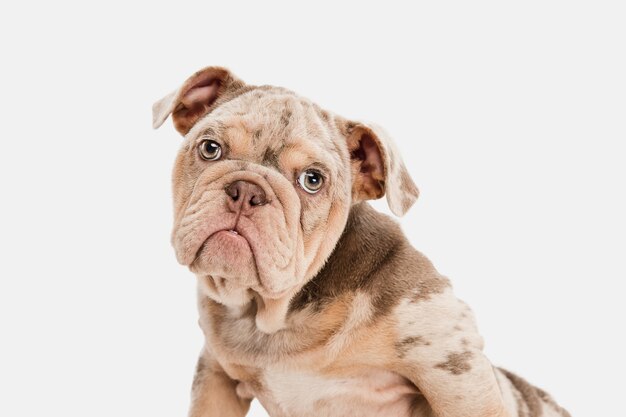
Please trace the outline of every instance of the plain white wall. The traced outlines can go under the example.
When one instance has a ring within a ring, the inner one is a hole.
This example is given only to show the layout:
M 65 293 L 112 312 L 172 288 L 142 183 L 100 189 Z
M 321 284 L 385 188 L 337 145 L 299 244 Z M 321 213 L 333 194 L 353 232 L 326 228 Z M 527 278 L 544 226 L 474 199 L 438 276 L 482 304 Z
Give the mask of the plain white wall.
M 43 415 L 84 416 L 185 415 L 193 369 L 203 339 L 197 326 L 193 275 L 177 264 L 168 240 L 171 225 L 170 171 L 180 140 L 169 122 L 159 131 L 151 131 L 151 105 L 203 65 L 225 65 L 249 83 L 284 85 L 343 115 L 378 122 L 393 134 L 422 193 L 417 204 L 401 222 L 411 241 L 453 280 L 457 294 L 474 307 L 491 361 L 515 371 L 551 393 L 576 416 L 617 415 L 623 395 L 624 356 L 624 256 L 625 248 L 626 33 L 623 1 L 526 1 L 424 2 L 410 6 L 388 1 L 378 4 L 238 2 L 109 2 L 97 4 L 60 2 L 4 3 L 0 8 L 0 114 L 1 242 L 0 285 L 0 415 L 13 417 Z M 265 415 L 256 404 L 251 415 Z

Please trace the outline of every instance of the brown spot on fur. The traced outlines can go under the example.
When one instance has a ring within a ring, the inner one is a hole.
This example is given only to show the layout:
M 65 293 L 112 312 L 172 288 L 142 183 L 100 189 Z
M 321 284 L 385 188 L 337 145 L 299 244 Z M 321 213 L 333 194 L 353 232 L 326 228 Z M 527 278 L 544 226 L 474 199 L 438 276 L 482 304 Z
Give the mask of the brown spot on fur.
M 448 279 L 444 277 L 440 276 L 427 276 L 422 280 L 420 281 L 414 290 L 412 297 L 409 299 L 414 303 L 430 299 L 433 295 L 438 294 L 442 292 L 448 287 L 450 287 L 450 283 Z
M 285 127 L 289 125 L 290 120 L 292 116 L 292 111 L 286 108 L 285 108 L 282 113 L 281 116 L 281 124 Z
M 262 164 L 266 166 L 270 166 L 279 169 L 279 157 L 278 152 L 272 149 L 268 148 L 264 153 L 262 161 Z
M 439 275 L 428 259 L 411 247 L 397 223 L 387 216 L 378 212 L 366 203 L 360 203 L 353 206 L 342 236 L 323 268 L 319 272 L 291 301 L 290 310 L 297 311 L 312 303 L 317 304 L 318 309 L 339 296 L 361 290 L 373 296 L 372 303 L 377 315 L 383 315 L 389 312 L 400 300 L 416 290 L 421 298 L 442 292 L 449 284 L 448 280 Z
M 447 371 L 454 375 L 458 375 L 462 374 L 471 370 L 471 366 L 469 362 L 473 356 L 472 352 L 468 351 L 457 353 L 451 353 L 447 355 L 447 360 L 434 366 L 437 368 L 442 369 Z
M 413 347 L 425 345 L 426 346 L 432 344 L 421 336 L 411 336 L 403 339 L 395 344 L 396 351 L 399 358 L 404 358 L 407 352 L 413 348 Z
M 212 127 L 207 127 L 202 134 L 202 136 L 206 136 L 215 138 L 216 137 L 218 136 L 218 132 Z
M 357 123 L 351 121 L 347 121 L 345 125 L 345 127 L 347 131 L 348 135 L 350 133 L 352 133 L 353 129 L 356 127 Z

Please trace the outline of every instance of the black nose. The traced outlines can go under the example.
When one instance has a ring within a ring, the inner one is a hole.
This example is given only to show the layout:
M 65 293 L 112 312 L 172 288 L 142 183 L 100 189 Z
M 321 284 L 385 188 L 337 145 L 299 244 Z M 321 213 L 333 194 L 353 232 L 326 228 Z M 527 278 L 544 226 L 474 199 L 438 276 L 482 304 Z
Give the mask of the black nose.
M 238 211 L 243 204 L 243 208 L 249 208 L 266 204 L 267 202 L 266 194 L 260 186 L 252 182 L 239 180 L 230 184 L 224 189 L 226 193 L 230 198 L 228 201 L 231 208 Z

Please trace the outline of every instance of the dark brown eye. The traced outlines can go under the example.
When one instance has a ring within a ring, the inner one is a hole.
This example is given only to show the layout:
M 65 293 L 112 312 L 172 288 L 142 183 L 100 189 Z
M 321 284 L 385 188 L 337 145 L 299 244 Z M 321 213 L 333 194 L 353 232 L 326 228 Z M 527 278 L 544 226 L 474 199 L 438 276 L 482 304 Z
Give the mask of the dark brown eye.
M 301 173 L 297 180 L 299 184 L 303 190 L 310 194 L 314 194 L 318 192 L 322 188 L 323 184 L 323 176 L 319 172 L 315 170 L 310 169 Z
M 222 151 L 221 147 L 217 142 L 210 140 L 203 140 L 198 146 L 200 156 L 205 160 L 212 161 L 218 160 L 222 156 Z

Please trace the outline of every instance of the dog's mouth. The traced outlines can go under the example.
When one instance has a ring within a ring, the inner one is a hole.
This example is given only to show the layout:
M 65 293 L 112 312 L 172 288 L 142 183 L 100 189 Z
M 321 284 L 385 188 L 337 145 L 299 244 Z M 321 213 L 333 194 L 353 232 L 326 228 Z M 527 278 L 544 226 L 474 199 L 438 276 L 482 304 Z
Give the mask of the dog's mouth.
M 287 288 L 277 288 L 259 274 L 254 250 L 244 230 L 237 228 L 224 228 L 209 234 L 196 253 L 195 259 L 190 266 L 192 272 L 217 278 L 222 282 L 228 281 L 233 286 L 248 288 L 265 297 L 272 299 L 280 298 L 290 291 L 291 287 Z
M 225 233 L 226 235 L 236 239 L 238 238 L 247 241 L 236 229 L 222 229 L 224 230 L 219 230 L 211 234 L 207 239 L 207 240 L 213 236 L 214 236 L 219 233 Z
M 232 250 L 240 251 L 241 250 L 246 251 L 246 249 L 253 255 L 251 247 L 247 239 L 236 229 L 232 228 L 233 229 L 221 229 L 210 234 L 204 241 L 195 254 L 194 263 L 202 256 L 213 241 L 218 240 L 218 247 L 225 251 Z
M 251 237 L 239 228 L 233 228 L 231 224 L 210 232 L 196 251 L 192 262 L 188 266 L 192 272 L 200 276 L 215 276 L 232 283 L 230 285 L 250 288 L 259 286 L 259 275 L 254 250 L 254 246 L 250 241 Z

